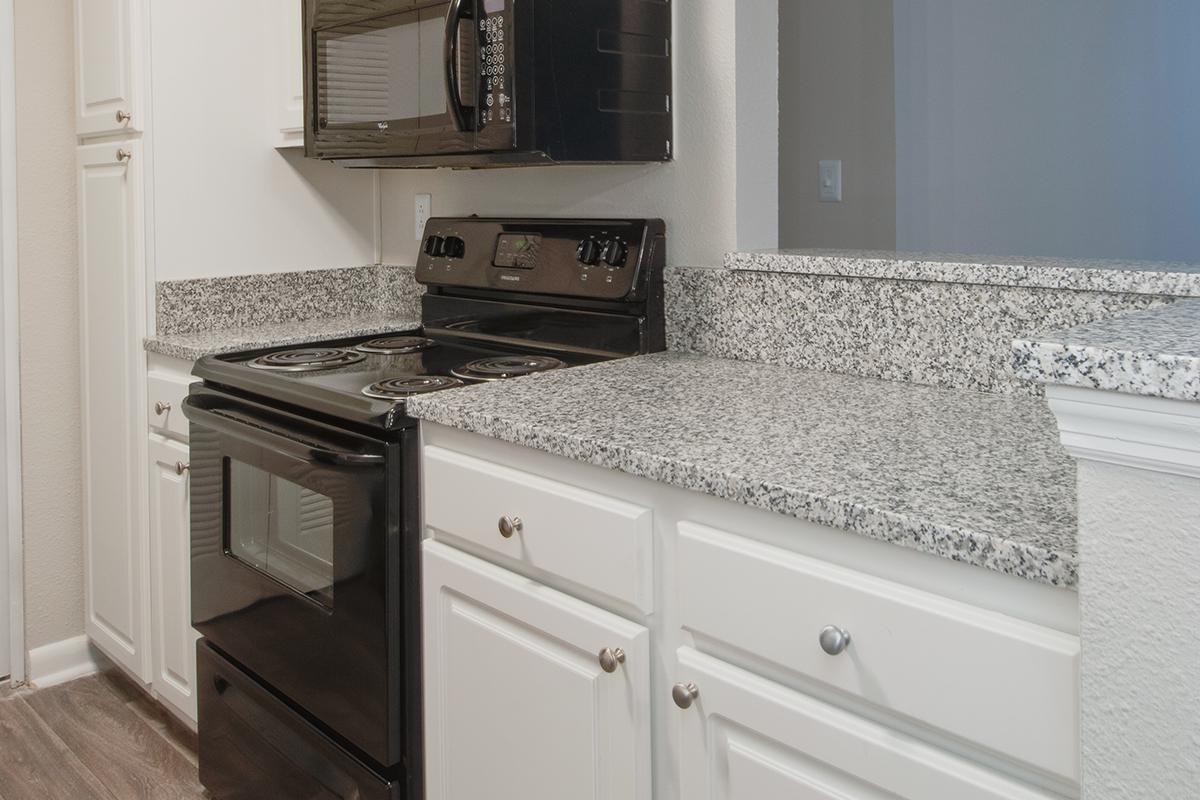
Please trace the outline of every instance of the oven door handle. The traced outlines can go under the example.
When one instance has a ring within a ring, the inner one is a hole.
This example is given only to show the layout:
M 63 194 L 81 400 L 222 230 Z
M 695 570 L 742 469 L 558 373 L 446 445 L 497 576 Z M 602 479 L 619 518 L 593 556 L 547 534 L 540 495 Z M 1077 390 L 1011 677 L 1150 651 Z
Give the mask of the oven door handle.
M 466 133 L 474 129 L 469 125 L 468 114 L 469 107 L 463 105 L 460 100 L 460 79 L 458 64 L 460 51 L 459 40 L 459 28 L 462 20 L 475 18 L 466 5 L 472 0 L 452 0 L 447 13 L 443 53 L 445 65 L 445 81 L 448 103 L 457 131 Z
M 339 451 L 300 441 L 283 434 L 200 407 L 188 396 L 183 402 L 184 414 L 189 420 L 203 427 L 247 441 L 281 455 L 341 467 L 383 466 L 386 458 L 381 454 L 360 453 Z

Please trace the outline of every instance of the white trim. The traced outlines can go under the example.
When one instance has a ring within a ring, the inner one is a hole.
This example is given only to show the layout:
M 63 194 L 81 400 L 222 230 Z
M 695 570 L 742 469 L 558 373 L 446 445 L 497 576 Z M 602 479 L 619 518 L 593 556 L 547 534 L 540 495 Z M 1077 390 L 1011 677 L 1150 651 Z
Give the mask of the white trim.
M 14 26 L 13 0 L 0 0 L 0 230 L 8 232 L 0 238 L 0 299 L 4 349 L 0 359 L 4 372 L 3 423 L 5 447 L 3 454 L 6 483 L 0 490 L 7 498 L 7 553 L 8 561 L 9 669 L 13 685 L 23 682 L 26 676 L 25 661 L 22 482 L 21 463 L 19 328 L 16 172 Z
M 31 649 L 29 653 L 29 683 L 36 688 L 45 688 L 99 672 L 104 667 L 104 657 L 90 644 L 87 636 L 83 635 Z
M 1047 400 L 1057 419 L 1062 444 L 1076 458 L 1103 462 L 1147 470 L 1200 478 L 1200 403 L 1065 386 L 1051 385 L 1046 388 Z

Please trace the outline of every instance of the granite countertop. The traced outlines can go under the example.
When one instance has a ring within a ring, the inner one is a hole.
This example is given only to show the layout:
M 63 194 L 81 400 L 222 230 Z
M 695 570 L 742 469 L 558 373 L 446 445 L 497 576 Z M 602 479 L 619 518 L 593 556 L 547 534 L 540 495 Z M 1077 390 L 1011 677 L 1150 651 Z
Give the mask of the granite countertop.
M 1060 446 L 1053 416 L 1039 399 L 983 394 L 676 353 L 665 353 L 582 367 L 409 399 L 408 411 L 416 417 L 712 495 L 1050 585 L 1074 588 L 1077 578 L 1075 468 Z
M 1200 264 L 1047 258 L 1018 258 L 952 254 L 833 250 L 777 250 L 727 254 L 725 268 L 739 271 L 788 272 L 848 277 L 989 285 L 1188 297 L 1200 297 Z
M 1067 329 L 1014 341 L 1014 368 L 1018 376 L 1045 384 L 1057 384 L 1181 400 L 1200 401 L 1200 301 L 1184 300 L 1164 307 L 1118 316 Z
M 195 332 L 159 335 L 146 338 L 144 344 L 147 351 L 181 359 L 194 361 L 206 355 L 302 344 L 318 341 L 420 329 L 420 320 L 382 315 L 335 317 L 238 328 L 229 328 Z

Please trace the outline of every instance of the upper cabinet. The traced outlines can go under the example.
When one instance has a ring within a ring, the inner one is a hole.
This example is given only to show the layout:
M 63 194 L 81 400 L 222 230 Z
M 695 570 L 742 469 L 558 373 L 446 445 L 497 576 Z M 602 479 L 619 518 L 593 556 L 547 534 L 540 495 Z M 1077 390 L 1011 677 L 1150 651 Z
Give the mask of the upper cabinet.
M 272 0 L 271 7 L 275 13 L 268 16 L 268 23 L 273 29 L 275 79 L 274 86 L 278 131 L 275 137 L 276 148 L 293 147 L 302 147 L 304 143 L 304 116 L 303 18 L 301 0 Z
M 142 29 L 141 8 L 137 0 L 75 0 L 76 70 L 76 98 L 77 134 L 81 137 L 95 137 L 143 130 L 140 83 L 140 67 L 143 44 L 140 33 Z

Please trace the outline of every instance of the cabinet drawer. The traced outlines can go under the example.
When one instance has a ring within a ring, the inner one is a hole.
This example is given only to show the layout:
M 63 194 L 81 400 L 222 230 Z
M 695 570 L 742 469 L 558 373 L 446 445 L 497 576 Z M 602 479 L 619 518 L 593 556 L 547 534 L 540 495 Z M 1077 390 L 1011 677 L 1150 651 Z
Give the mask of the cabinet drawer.
M 424 447 L 423 467 L 425 522 L 431 528 L 527 566 L 533 571 L 556 576 L 633 606 L 646 613 L 652 612 L 652 512 L 648 509 L 596 493 L 438 447 Z M 500 524 L 505 517 L 521 524 L 506 538 Z
M 696 524 L 681 523 L 678 552 L 682 625 L 694 633 L 702 649 L 706 640 L 722 643 L 808 679 L 824 684 L 1072 782 L 1078 782 L 1078 680 L 1079 638 Z M 830 656 L 818 641 L 825 626 L 837 626 L 850 634 L 850 644 L 841 655 Z
M 190 377 L 158 370 L 151 370 L 147 377 L 148 395 L 146 400 L 151 431 L 185 440 L 189 437 L 188 422 L 182 411 L 182 402 L 188 393 L 188 389 L 192 381 Z

